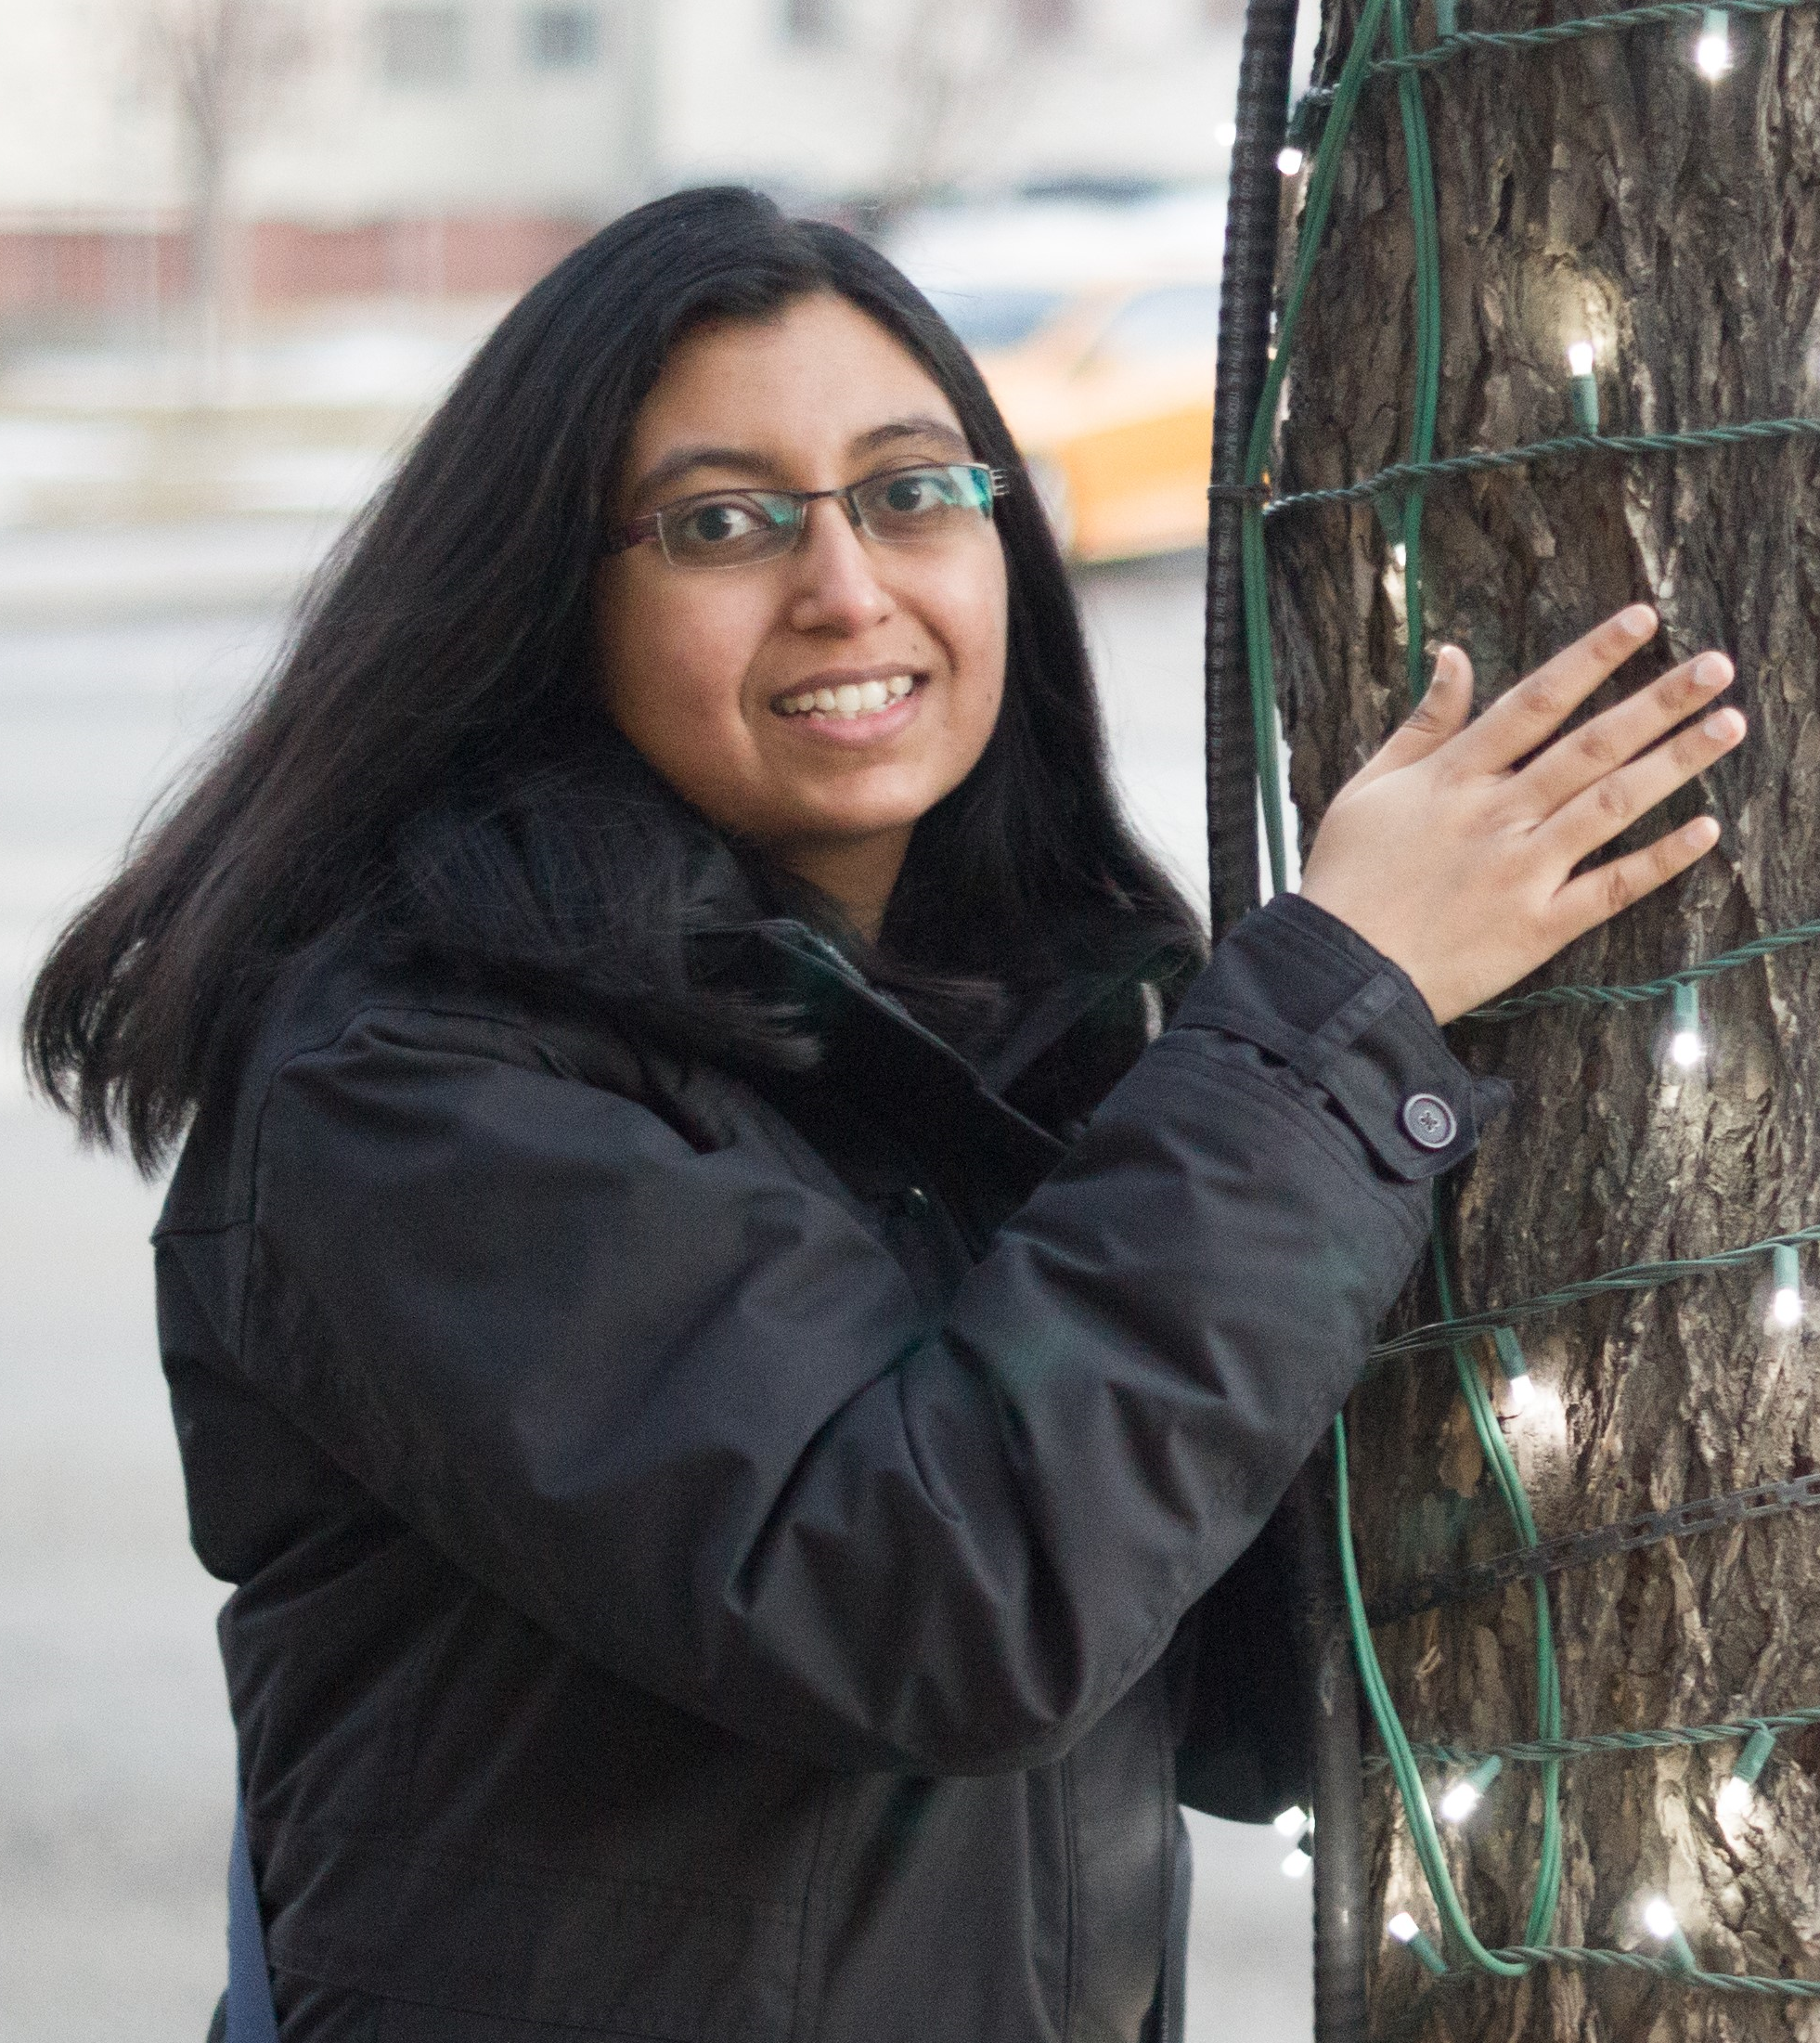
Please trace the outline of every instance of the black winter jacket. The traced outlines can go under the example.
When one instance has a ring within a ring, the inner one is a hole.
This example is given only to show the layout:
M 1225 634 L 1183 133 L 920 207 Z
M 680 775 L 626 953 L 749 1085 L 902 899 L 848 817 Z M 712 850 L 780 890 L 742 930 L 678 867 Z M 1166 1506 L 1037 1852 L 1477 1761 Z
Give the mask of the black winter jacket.
M 799 989 L 817 988 L 828 1055 L 813 1077 L 762 1085 L 633 1048 L 609 1031 L 329 957 L 308 960 L 276 999 L 235 1087 L 199 1116 L 156 1234 L 161 1328 L 200 1557 L 235 1588 L 220 1624 L 285 2043 L 549 2043 L 586 2037 L 735 2043 L 1123 2043 L 1165 2033 L 1179 1989 L 1178 1795 L 1256 1820 L 1298 1791 L 1301 1762 L 1270 1570 L 1248 1547 L 1347 1393 L 1426 1232 L 1425 1181 L 1469 1149 L 1483 1105 L 1404 975 L 1321 911 L 1283 899 L 1230 936 L 1164 1031 L 1066 1144 L 1015 1107 L 1020 1081 L 1083 1020 L 1064 998 L 1020 1029 L 999 1069 L 977 1071 L 792 923 L 750 939 Z

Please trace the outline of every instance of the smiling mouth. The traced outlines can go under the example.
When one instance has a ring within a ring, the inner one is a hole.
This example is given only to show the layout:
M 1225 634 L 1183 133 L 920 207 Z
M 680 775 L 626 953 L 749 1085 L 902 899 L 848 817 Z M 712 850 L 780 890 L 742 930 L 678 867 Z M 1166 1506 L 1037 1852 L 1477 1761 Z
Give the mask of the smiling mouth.
M 773 707 L 783 717 L 799 717 L 818 714 L 846 722 L 887 710 L 910 694 L 917 684 L 917 677 L 907 671 L 885 678 L 807 690 L 778 699 Z

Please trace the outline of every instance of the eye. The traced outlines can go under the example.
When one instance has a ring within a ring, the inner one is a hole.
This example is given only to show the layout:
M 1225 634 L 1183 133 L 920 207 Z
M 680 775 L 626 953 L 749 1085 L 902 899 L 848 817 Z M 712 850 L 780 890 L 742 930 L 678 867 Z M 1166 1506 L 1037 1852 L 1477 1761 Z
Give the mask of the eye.
M 768 524 L 756 505 L 743 498 L 730 498 L 702 501 L 690 508 L 678 522 L 678 537 L 682 545 L 691 550 L 709 550 L 752 537 L 767 529 Z
M 947 508 L 954 504 L 956 498 L 950 480 L 944 472 L 930 470 L 907 472 L 887 478 L 883 491 L 884 507 L 895 514 L 907 515 Z

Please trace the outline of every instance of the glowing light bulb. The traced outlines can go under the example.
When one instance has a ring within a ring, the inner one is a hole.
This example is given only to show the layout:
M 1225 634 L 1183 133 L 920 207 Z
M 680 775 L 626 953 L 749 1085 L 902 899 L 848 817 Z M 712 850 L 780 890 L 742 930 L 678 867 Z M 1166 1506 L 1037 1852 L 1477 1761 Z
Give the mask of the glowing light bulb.
M 1290 1805 L 1276 1816 L 1272 1820 L 1272 1826 L 1279 1835 L 1291 1838 L 1298 1837 L 1308 1826 L 1310 1818 L 1307 1812 L 1298 1805 Z
M 1696 67 L 1709 80 L 1716 81 L 1729 71 L 1732 62 L 1726 10 L 1709 6 L 1703 13 L 1701 30 L 1695 45 L 1693 60 Z
M 1408 1911 L 1400 1911 L 1389 1919 L 1387 1926 L 1389 1935 L 1405 1946 L 1429 1970 L 1438 1975 L 1444 1975 L 1447 1970 L 1445 1961 Z
M 1470 1817 L 1479 1804 L 1485 1793 L 1503 1770 L 1503 1759 L 1493 1755 L 1481 1762 L 1448 1790 L 1439 1803 L 1439 1814 L 1448 1822 L 1457 1824 Z
M 1598 433 L 1600 426 L 1598 382 L 1594 372 L 1595 356 L 1593 342 L 1581 339 L 1568 344 L 1567 355 L 1570 373 L 1569 391 L 1571 410 L 1575 425 L 1581 433 L 1590 434 Z
M 1506 1380 L 1507 1396 L 1512 1413 L 1519 1416 L 1530 1408 L 1535 1397 L 1535 1387 L 1529 1371 L 1527 1361 L 1514 1330 L 1508 1327 L 1494 1329 L 1494 1343 Z
M 1729 1822 L 1742 1821 L 1749 1816 L 1754 1806 L 1756 1796 L 1754 1786 L 1734 1774 L 1723 1784 L 1715 1800 L 1715 1811 L 1721 1818 Z
M 1782 1329 L 1792 1329 L 1801 1324 L 1804 1312 L 1798 1250 L 1793 1246 L 1786 1245 L 1775 1248 L 1772 1257 L 1772 1276 L 1773 1289 L 1769 1316 L 1771 1325 Z
M 1307 1874 L 1313 1863 L 1310 1856 L 1298 1846 L 1287 1855 L 1281 1863 L 1281 1870 L 1284 1876 L 1291 1880 L 1299 1880 Z
M 1277 168 L 1284 177 L 1293 177 L 1299 174 L 1304 165 L 1305 158 L 1303 150 L 1292 144 L 1286 146 L 1281 150 L 1277 159 Z
M 1665 1897 L 1657 1894 L 1646 1901 L 1642 1911 L 1644 1923 L 1648 1933 L 1669 1946 L 1668 1955 L 1676 1966 L 1686 1971 L 1697 1970 L 1697 1961 L 1673 1908 Z
M 1673 1009 L 1671 1033 L 1668 1045 L 1668 1057 L 1672 1064 L 1684 1070 L 1690 1070 L 1701 1061 L 1705 1048 L 1700 1025 L 1697 983 L 1676 985 L 1673 990 Z

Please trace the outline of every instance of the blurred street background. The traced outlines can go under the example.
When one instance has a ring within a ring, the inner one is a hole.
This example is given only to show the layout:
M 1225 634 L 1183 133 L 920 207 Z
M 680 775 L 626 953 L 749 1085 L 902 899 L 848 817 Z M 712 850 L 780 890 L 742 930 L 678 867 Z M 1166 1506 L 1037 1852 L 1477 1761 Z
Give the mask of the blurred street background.
M 979 356 L 1075 563 L 1124 786 L 1144 832 L 1205 899 L 1200 713 L 1201 532 L 1225 179 L 1242 15 L 1236 0 L 11 0 L 0 22 L 0 1006 L 11 1042 L 27 978 L 62 916 L 109 871 L 145 808 L 270 666 L 301 584 L 512 297 L 626 204 L 685 183 L 735 179 L 873 236 L 933 294 Z M 80 1154 L 3 1054 L 0 1075 L 0 2035 L 8 2043 L 200 2043 L 220 1980 L 233 1752 L 211 1624 L 222 1593 L 191 1558 L 152 1325 L 148 1234 L 160 1195 L 119 1161 Z M 1191 2043 L 1297 2043 L 1310 2035 L 1308 1886 L 1283 1875 L 1277 1835 L 1197 1819 Z

